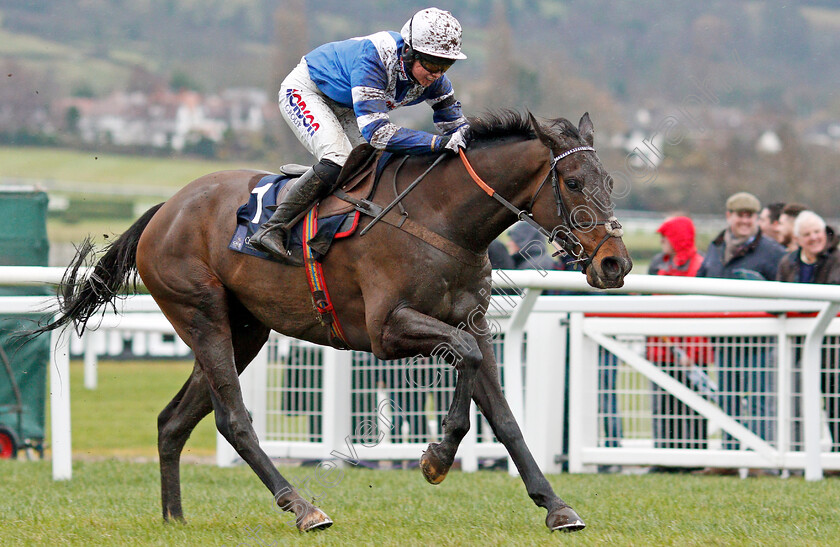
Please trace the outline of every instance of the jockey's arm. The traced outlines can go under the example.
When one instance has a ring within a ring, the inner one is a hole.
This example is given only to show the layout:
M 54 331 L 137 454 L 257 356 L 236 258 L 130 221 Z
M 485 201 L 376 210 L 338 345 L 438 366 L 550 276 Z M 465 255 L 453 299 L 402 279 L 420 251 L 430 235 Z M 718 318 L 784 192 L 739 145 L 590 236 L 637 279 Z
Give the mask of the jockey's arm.
M 426 101 L 432 108 L 434 112 L 433 118 L 437 130 L 444 135 L 449 135 L 461 128 L 469 125 L 468 120 L 463 116 L 460 102 L 456 100 L 453 88 L 448 78 L 442 77 L 429 88 L 430 97 Z
M 375 148 L 405 154 L 423 154 L 441 151 L 447 140 L 444 136 L 398 126 L 390 121 L 387 103 L 388 96 L 385 91 L 386 77 L 383 71 L 375 70 L 375 67 L 369 67 L 370 71 L 366 75 L 364 85 L 353 85 L 352 90 L 353 106 L 362 136 Z M 449 93 L 439 93 L 438 88 L 445 90 L 445 86 L 438 86 L 439 80 L 430 88 L 427 101 L 433 104 L 435 125 L 441 132 L 450 133 L 467 122 L 460 111 L 460 104 L 452 99 L 451 85 L 448 85 Z

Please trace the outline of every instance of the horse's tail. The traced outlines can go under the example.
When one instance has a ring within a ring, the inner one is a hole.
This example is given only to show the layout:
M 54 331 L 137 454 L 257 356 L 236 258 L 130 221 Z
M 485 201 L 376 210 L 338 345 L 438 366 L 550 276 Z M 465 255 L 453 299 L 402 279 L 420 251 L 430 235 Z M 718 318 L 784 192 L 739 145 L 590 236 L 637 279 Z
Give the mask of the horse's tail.
M 96 253 L 90 237 L 88 237 L 77 247 L 75 256 L 68 267 L 59 286 L 58 295 L 58 317 L 53 321 L 36 329 L 23 333 L 23 338 L 29 339 L 34 336 L 61 328 L 70 323 L 74 324 L 77 334 L 81 336 L 90 318 L 104 305 L 110 304 L 116 313 L 116 299 L 127 296 L 126 289 L 136 290 L 137 276 L 136 254 L 139 240 L 148 223 L 164 203 L 151 208 L 138 219 L 131 227 L 103 249 L 90 274 L 86 277 L 78 271 L 89 266 L 100 253 Z

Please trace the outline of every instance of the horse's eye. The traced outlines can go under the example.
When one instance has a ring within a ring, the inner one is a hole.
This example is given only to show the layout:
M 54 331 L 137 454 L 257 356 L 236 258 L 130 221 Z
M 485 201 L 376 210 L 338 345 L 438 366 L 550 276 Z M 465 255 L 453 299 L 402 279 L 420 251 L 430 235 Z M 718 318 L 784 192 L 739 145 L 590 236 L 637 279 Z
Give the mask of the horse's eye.
M 569 179 L 565 180 L 565 182 L 566 186 L 571 190 L 576 191 L 581 189 L 582 185 L 578 180 L 574 179 Z

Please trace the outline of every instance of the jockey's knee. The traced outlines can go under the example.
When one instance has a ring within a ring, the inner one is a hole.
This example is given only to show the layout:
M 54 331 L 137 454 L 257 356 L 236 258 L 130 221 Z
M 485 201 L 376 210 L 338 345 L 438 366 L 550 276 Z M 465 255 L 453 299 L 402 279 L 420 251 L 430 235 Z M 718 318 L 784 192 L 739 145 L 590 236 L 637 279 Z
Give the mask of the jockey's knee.
M 313 166 L 313 169 L 320 179 L 325 182 L 330 183 L 331 187 L 336 182 L 340 173 L 342 166 L 332 160 L 324 158 Z

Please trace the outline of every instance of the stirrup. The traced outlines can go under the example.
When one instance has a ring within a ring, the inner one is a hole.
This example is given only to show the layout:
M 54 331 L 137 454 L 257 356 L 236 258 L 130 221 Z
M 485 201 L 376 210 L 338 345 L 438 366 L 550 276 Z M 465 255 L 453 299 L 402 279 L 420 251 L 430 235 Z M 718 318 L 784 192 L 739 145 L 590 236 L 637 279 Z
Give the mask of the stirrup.
M 275 248 L 269 247 L 258 241 L 251 239 L 250 243 L 252 247 L 259 251 L 267 254 L 278 261 L 285 264 L 293 266 L 304 266 L 302 250 L 298 248 L 291 250 L 287 249 L 285 244 L 279 245 Z M 270 232 L 262 236 L 270 240 Z
M 275 225 L 267 229 L 261 228 L 251 236 L 249 241 L 252 247 L 262 252 L 269 254 L 278 258 L 282 258 L 290 253 L 287 248 L 291 233 L 284 225 Z

